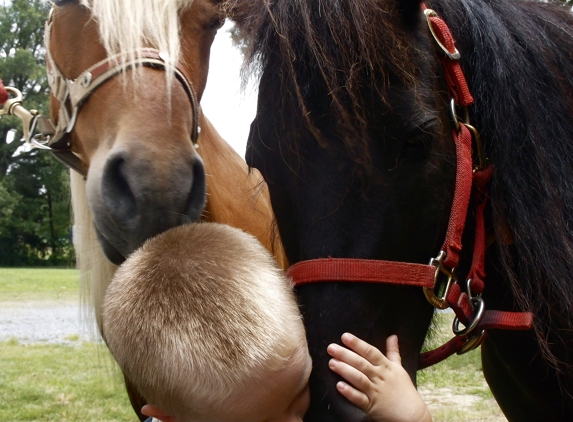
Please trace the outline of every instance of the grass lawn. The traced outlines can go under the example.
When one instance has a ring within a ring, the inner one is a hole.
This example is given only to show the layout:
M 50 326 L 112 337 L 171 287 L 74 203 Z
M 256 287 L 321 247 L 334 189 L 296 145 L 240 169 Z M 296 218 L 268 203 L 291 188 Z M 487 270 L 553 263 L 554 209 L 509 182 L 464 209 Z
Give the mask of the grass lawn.
M 480 348 L 462 355 L 455 354 L 442 362 L 418 372 L 417 377 L 419 390 L 430 409 L 434 422 L 449 422 L 506 421 L 485 380 L 482 371 Z M 425 346 L 428 350 L 433 349 L 443 344 L 453 336 L 451 328 L 453 314 L 441 313 L 434 316 L 434 330 L 431 337 Z
M 0 404 L 0 420 L 15 422 L 26 421 L 57 421 L 66 422 L 95 421 L 137 421 L 124 390 L 121 375 L 104 346 L 100 344 L 86 343 L 75 345 L 23 345 L 13 340 L 0 343 Z
M 32 421 L 87 422 L 137 421 L 125 392 L 121 375 L 104 344 L 83 343 L 77 339 L 71 339 L 73 344 L 20 344 L 16 339 L 0 342 L 0 420 L 15 422 Z M 439 364 L 417 373 L 420 390 L 429 406 L 435 422 L 505 421 L 483 378 L 478 350 L 461 356 L 456 355 Z M 78 284 L 79 272 L 74 269 L 12 269 L 0 268 L 0 310 L 3 302 L 47 300 L 64 303 L 70 299 L 79 301 Z M 451 314 L 439 314 L 436 320 L 436 332 L 429 346 L 441 344 L 450 337 Z
M 25 269 L 13 268 L 0 268 L 0 301 L 34 300 L 53 299 L 75 299 L 79 297 L 79 270 L 74 269 L 34 268 Z

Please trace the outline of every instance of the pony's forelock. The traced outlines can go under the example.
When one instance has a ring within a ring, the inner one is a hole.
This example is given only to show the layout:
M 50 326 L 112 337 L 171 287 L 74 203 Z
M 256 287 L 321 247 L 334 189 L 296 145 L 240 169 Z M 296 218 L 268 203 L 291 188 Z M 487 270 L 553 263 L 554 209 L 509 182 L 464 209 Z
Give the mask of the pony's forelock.
M 310 132 L 322 145 L 326 144 L 326 136 L 318 127 L 315 115 L 328 114 L 338 123 L 339 134 L 357 162 L 361 162 L 368 138 L 368 119 L 374 103 L 383 103 L 387 109 L 391 105 L 386 91 L 390 84 L 402 84 L 414 88 L 418 85 L 416 74 L 419 70 L 413 57 L 420 52 L 409 38 L 402 25 L 397 4 L 391 1 L 369 0 L 350 2 L 330 2 L 306 0 L 226 0 L 226 12 L 237 24 L 241 35 L 250 41 L 246 65 L 243 72 L 245 78 L 253 74 L 257 76 L 271 63 L 277 79 L 281 84 L 280 90 L 283 94 L 281 107 L 300 108 L 300 113 L 282 113 L 284 127 L 292 127 L 293 122 Z M 321 96 L 328 97 L 328 110 L 312 110 L 312 104 Z M 313 80 L 313 90 L 309 90 L 308 80 Z M 371 91 L 365 90 L 366 85 Z
M 173 69 L 178 62 L 180 55 L 180 32 L 179 13 L 182 9 L 190 7 L 194 0 L 80 0 L 82 5 L 88 8 L 98 25 L 100 34 L 100 40 L 109 55 L 121 55 L 122 60 L 130 60 L 136 58 L 142 48 L 155 48 L 162 52 L 168 69 Z M 133 72 L 136 79 L 138 72 Z M 172 75 L 172 71 L 167 73 Z

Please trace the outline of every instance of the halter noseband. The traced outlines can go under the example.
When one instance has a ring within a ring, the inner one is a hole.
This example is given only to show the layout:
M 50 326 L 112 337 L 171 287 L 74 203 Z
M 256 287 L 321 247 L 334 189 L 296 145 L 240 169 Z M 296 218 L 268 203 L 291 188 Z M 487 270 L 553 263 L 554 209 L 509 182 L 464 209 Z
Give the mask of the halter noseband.
M 441 309 L 452 308 L 456 316 L 453 324 L 454 338 L 438 349 L 420 355 L 418 370 L 439 362 L 456 352 L 462 354 L 477 347 L 483 342 L 487 329 L 501 329 L 524 330 L 531 328 L 533 316 L 530 312 L 511 312 L 486 310 L 481 295 L 484 288 L 486 236 L 484 218 L 485 207 L 488 197 L 487 186 L 493 172 L 492 166 L 486 163 L 477 130 L 469 125 L 469 119 L 462 123 L 457 117 L 456 108 L 461 107 L 464 111 L 474 102 L 459 62 L 460 54 L 455 47 L 453 38 L 448 27 L 435 11 L 422 6 L 432 35 L 443 54 L 442 59 L 446 78 L 451 95 L 451 112 L 455 127 L 453 135 L 456 151 L 456 179 L 452 207 L 444 243 L 437 257 L 431 259 L 429 265 L 379 260 L 340 258 L 324 258 L 298 262 L 287 270 L 296 285 L 318 282 L 370 282 L 423 287 L 426 298 L 435 307 Z M 476 222 L 472 263 L 465 286 L 459 287 L 456 272 L 462 246 L 462 239 L 473 185 Z M 472 159 L 472 138 L 475 142 L 476 159 Z M 460 328 L 460 321 L 466 328 Z
M 60 103 L 57 124 L 39 115 L 33 109 L 30 113 L 21 106 L 21 94 L 12 88 L 11 92 L 17 96 L 5 104 L 1 114 L 16 114 L 22 118 L 24 126 L 24 139 L 30 146 L 50 151 L 56 158 L 75 171 L 86 177 L 86 163 L 72 151 L 72 146 L 68 136 L 73 130 L 80 108 L 91 95 L 104 83 L 129 69 L 140 67 L 146 67 L 163 70 L 168 70 L 162 53 L 155 49 L 143 49 L 137 52 L 133 58 L 125 59 L 125 55 L 115 55 L 107 58 L 93 65 L 83 72 L 75 79 L 66 78 L 56 64 L 51 54 L 50 47 L 50 39 L 53 7 L 45 26 L 44 40 L 46 51 L 46 64 L 48 75 L 48 81 L 52 94 Z M 200 134 L 200 107 L 189 77 L 181 66 L 177 65 L 173 69 L 174 76 L 181 84 L 190 100 L 193 117 L 191 132 L 191 141 L 196 147 Z

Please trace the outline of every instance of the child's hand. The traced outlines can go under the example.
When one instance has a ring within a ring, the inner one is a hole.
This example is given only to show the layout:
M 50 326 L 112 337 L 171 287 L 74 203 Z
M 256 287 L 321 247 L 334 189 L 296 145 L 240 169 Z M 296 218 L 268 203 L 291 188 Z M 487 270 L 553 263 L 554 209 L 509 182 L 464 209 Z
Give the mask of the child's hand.
M 327 351 L 332 358 L 329 363 L 330 369 L 348 381 L 351 385 L 341 381 L 337 383 L 337 390 L 351 402 L 366 412 L 374 422 L 405 422 L 432 421 L 426 406 L 401 363 L 397 336 L 389 336 L 386 342 L 387 357 L 375 347 L 348 333 L 342 335 L 342 342 L 348 349 L 336 344 L 329 345 Z

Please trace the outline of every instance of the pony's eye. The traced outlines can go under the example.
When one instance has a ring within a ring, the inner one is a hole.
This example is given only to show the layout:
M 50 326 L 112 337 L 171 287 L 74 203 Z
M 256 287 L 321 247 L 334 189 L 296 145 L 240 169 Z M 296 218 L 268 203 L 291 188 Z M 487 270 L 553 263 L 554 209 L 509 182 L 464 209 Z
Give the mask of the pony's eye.
M 431 120 L 421 124 L 410 131 L 403 143 L 403 149 L 420 148 L 426 148 L 430 147 L 434 131 L 434 127 L 436 122 L 435 120 Z
M 417 148 L 427 148 L 429 145 L 429 141 L 430 135 L 426 133 L 420 133 L 412 137 L 410 137 L 405 141 L 403 145 L 404 149 Z
M 217 18 L 219 19 L 214 20 L 208 25 L 209 29 L 213 30 L 217 30 L 221 28 L 224 24 L 225 23 L 225 19 L 223 18 Z

